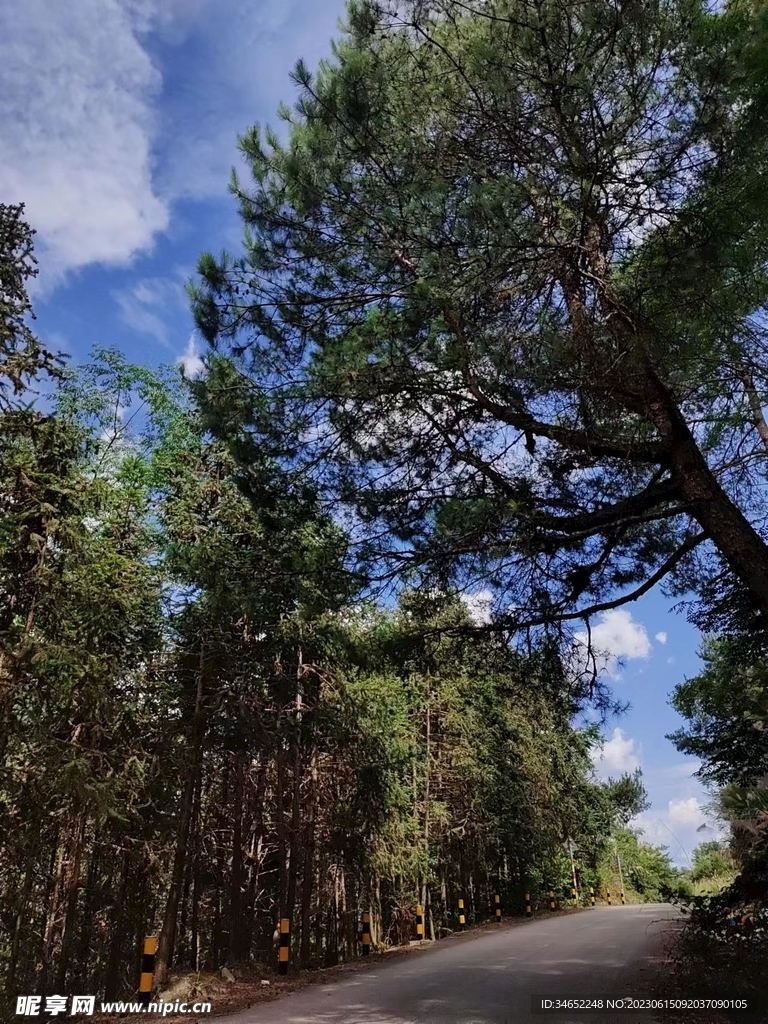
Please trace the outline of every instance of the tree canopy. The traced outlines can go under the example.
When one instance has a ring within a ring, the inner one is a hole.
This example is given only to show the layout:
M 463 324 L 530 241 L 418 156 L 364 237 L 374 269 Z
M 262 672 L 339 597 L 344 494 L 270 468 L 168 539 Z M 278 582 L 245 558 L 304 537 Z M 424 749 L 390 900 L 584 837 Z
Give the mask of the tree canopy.
M 241 255 L 201 256 L 194 301 L 198 325 L 216 350 L 199 393 L 208 426 L 238 445 L 239 459 L 267 447 L 293 476 L 312 480 L 325 504 L 352 530 L 353 550 L 374 579 L 409 576 L 468 588 L 491 585 L 496 597 L 494 626 L 516 627 L 589 614 L 637 596 L 694 559 L 700 577 L 709 571 L 708 553 L 717 550 L 763 608 L 768 608 L 768 552 L 764 540 L 763 470 L 768 434 L 762 414 L 766 369 L 760 324 L 767 293 L 766 124 L 764 118 L 768 24 L 764 7 L 736 1 L 712 11 L 698 0 L 614 4 L 599 0 L 434 0 L 393 4 L 356 0 L 349 5 L 346 32 L 314 74 L 301 62 L 293 72 L 300 99 L 280 112 L 282 132 L 255 126 L 240 139 L 250 181 L 233 172 L 232 184 L 246 231 Z

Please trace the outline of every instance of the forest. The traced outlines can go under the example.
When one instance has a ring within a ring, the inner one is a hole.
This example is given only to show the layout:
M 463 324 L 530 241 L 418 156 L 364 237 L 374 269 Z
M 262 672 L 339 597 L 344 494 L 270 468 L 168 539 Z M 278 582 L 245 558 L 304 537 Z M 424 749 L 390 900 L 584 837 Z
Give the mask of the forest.
M 5 368 L 2 457 L 3 517 L 3 616 L 2 955 L 7 991 L 97 990 L 112 998 L 135 988 L 143 936 L 159 934 L 158 983 L 174 970 L 213 970 L 254 958 L 273 964 L 276 921 L 290 917 L 295 960 L 305 966 L 358 956 L 361 912 L 371 910 L 373 944 L 408 942 L 415 935 L 416 905 L 424 905 L 428 938 L 457 926 L 460 897 L 470 923 L 490 917 L 498 894 L 505 912 L 522 913 L 526 890 L 543 906 L 552 885 L 564 904 L 570 901 L 571 877 L 566 837 L 585 849 L 584 884 L 599 885 L 610 838 L 643 804 L 642 784 L 632 776 L 601 785 L 592 778 L 591 748 L 599 733 L 574 724 L 589 695 L 570 684 L 554 645 L 519 651 L 502 641 L 461 636 L 470 614 L 457 594 L 404 590 L 389 606 L 366 599 L 361 581 L 345 567 L 346 537 L 307 491 L 292 489 L 277 465 L 267 460 L 246 481 L 225 445 L 207 437 L 177 371 L 155 374 L 108 350 L 78 369 L 58 366 L 17 323 Z M 12 386 L 18 373 L 47 371 L 54 382 L 45 414 L 26 404 L 28 392 Z M 18 211 L 4 210 L 20 251 L 30 238 Z
M 492 918 L 496 895 L 506 916 L 571 898 L 570 844 L 576 845 L 580 900 L 613 887 L 620 849 L 631 899 L 659 899 L 684 883 L 665 851 L 648 846 L 630 824 L 647 803 L 639 774 L 598 781 L 592 765 L 604 721 L 620 710 L 588 636 L 591 617 L 659 587 L 683 601 L 703 637 L 704 671 L 678 686 L 672 701 L 686 724 L 670 740 L 695 758 L 733 835 L 729 850 L 710 844 L 699 852 L 691 880 L 738 872 L 736 898 L 763 899 L 768 875 L 768 630 L 768 545 L 765 534 L 768 251 L 768 10 L 755 2 L 556 0 L 352 0 L 331 60 L 294 69 L 295 104 L 278 110 L 282 130 L 246 125 L 240 143 L 249 181 L 233 171 L 230 189 L 243 223 L 242 252 L 201 255 L 188 302 L 207 349 L 200 377 L 139 365 L 109 346 L 78 365 L 33 332 L 34 231 L 21 205 L 0 205 L 0 971 L 6 1000 L 21 992 L 96 991 L 108 1000 L 136 990 L 144 936 L 159 937 L 154 980 L 252 962 L 275 965 L 278 921 L 290 919 L 292 971 L 358 957 L 362 913 L 370 913 L 373 947 L 409 943 L 422 906 L 427 939 L 456 930 L 460 898 L 471 924 Z M 480 591 L 492 595 L 485 615 L 470 600 Z

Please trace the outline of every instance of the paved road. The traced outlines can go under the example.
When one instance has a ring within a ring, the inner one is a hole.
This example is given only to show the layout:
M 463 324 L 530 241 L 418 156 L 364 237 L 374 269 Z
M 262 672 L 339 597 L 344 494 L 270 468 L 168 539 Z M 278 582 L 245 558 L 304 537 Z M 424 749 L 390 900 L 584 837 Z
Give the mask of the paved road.
M 647 986 L 671 920 L 677 916 L 674 908 L 661 904 L 591 909 L 577 914 L 540 919 L 476 938 L 448 939 L 430 951 L 357 972 L 334 983 L 318 984 L 225 1019 L 228 1024 L 524 1024 L 589 1024 L 616 1020 L 631 1024 L 655 1020 L 654 1014 L 629 1013 L 610 1016 L 531 1013 L 531 995 L 649 994 Z

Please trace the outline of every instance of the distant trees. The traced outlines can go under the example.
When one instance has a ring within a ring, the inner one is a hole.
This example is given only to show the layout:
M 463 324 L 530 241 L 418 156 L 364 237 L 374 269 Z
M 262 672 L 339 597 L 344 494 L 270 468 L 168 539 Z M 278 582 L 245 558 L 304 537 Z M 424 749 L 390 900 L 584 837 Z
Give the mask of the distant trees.
M 601 890 L 610 889 L 614 901 L 619 899 L 622 882 L 629 902 L 662 901 L 673 891 L 686 890 L 685 872 L 673 866 L 667 849 L 644 841 L 640 829 L 625 827 L 616 829 L 613 842 L 608 846 L 602 856 L 598 869 L 598 878 Z M 617 857 L 622 862 L 620 871 Z
M 681 752 L 691 754 L 701 760 L 700 777 L 720 788 L 731 783 L 747 784 L 768 772 L 768 681 L 764 662 L 768 654 L 768 633 L 765 613 L 744 587 L 724 565 L 721 570 L 710 583 L 702 586 L 690 618 L 705 634 L 702 650 L 703 671 L 675 687 L 672 704 L 687 724 L 669 737 Z
M 733 867 L 733 861 L 721 843 L 717 841 L 710 841 L 699 844 L 694 850 L 692 856 L 692 867 L 690 876 L 693 881 L 707 880 L 729 875 Z
M 732 636 L 706 639 L 703 649 L 704 671 L 676 686 L 672 704 L 686 721 L 686 725 L 670 737 L 680 751 L 701 759 L 701 777 L 721 787 L 731 783 L 746 784 L 768 772 L 768 735 L 764 732 L 768 719 L 768 679 L 765 662 L 744 661 Z

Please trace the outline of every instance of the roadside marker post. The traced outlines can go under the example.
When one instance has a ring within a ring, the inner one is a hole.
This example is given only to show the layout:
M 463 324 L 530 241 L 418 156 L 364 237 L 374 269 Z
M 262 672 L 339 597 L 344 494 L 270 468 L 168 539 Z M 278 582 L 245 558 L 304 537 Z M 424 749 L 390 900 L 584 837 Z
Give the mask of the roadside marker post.
M 572 900 L 573 906 L 578 906 L 578 886 L 577 875 L 574 858 L 574 853 L 576 848 L 571 838 L 568 836 L 567 845 L 570 862 L 572 881 Z
M 595 905 L 595 895 L 594 888 L 590 886 L 590 902 L 592 907 L 596 906 Z
M 500 897 L 497 893 L 494 897 L 495 916 L 497 923 L 501 924 L 501 910 Z
M 555 893 L 551 888 L 549 891 L 549 910 L 552 912 L 556 910 Z
M 290 949 L 290 919 L 285 918 L 280 920 L 280 935 L 279 958 L 278 970 L 281 975 L 285 975 L 288 973 Z
M 422 906 L 418 905 L 416 909 L 416 931 L 417 941 L 420 941 L 424 939 L 424 912 Z
M 609 907 L 610 906 L 612 905 L 610 889 L 607 889 L 606 892 L 607 903 Z
M 371 950 L 371 935 L 370 912 L 364 912 L 362 916 L 362 955 L 365 956 L 369 955 Z
M 530 919 L 532 915 L 532 909 L 531 894 L 526 892 L 525 898 L 525 902 L 526 916 Z
M 616 847 L 616 858 L 618 867 L 620 882 L 620 896 L 622 905 L 626 905 L 623 878 L 622 862 L 618 850 L 618 845 L 614 838 L 614 842 Z
M 139 990 L 139 1000 L 143 1006 L 149 1005 L 153 984 L 153 979 L 155 967 L 155 963 L 158 941 L 156 937 L 145 937 L 143 945 L 143 951 Z
M 464 931 L 466 926 L 465 916 L 464 909 L 464 900 L 459 898 L 458 903 L 458 916 L 459 930 Z

